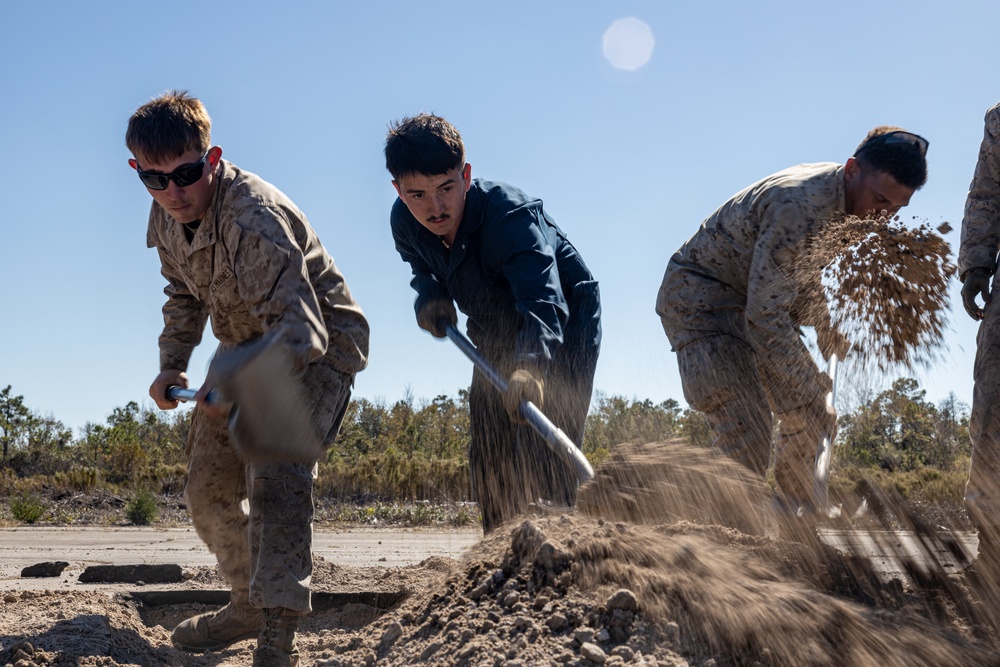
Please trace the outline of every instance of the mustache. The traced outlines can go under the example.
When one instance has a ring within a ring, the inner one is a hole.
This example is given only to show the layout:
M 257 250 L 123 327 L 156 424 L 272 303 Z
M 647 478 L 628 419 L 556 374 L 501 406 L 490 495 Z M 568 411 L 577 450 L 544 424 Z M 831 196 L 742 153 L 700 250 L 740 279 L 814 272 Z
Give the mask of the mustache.
M 428 218 L 427 221 L 436 223 L 441 222 L 450 218 L 450 214 L 444 214 L 440 216 L 433 216 Z

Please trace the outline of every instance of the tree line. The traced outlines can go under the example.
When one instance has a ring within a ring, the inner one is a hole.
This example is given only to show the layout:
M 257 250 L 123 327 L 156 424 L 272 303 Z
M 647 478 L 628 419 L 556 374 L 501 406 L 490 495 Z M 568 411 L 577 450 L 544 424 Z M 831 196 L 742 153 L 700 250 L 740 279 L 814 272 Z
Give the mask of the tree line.
M 115 408 L 103 423 L 87 423 L 77 436 L 56 418 L 34 413 L 9 385 L 0 392 L 0 495 L 12 495 L 27 478 L 46 486 L 82 490 L 101 485 L 148 489 L 156 493 L 180 493 L 185 469 L 184 448 L 190 424 L 190 411 L 163 411 L 134 402 Z M 316 493 L 330 497 L 390 500 L 468 500 L 467 450 L 469 442 L 468 391 L 463 389 L 454 396 L 441 395 L 429 400 L 415 400 L 410 394 L 395 402 L 357 398 L 351 402 L 340 434 L 321 467 Z M 884 475 L 928 471 L 949 475 L 948 490 L 941 493 L 957 503 L 971 453 L 968 432 L 969 408 L 952 394 L 938 404 L 929 401 L 916 379 L 902 377 L 889 388 L 858 401 L 858 406 L 841 414 L 832 471 L 850 479 L 861 471 L 875 471 Z M 619 442 L 648 442 L 681 438 L 700 446 L 710 447 L 712 439 L 703 415 L 669 399 L 661 402 L 597 393 L 588 420 L 583 450 L 596 467 Z

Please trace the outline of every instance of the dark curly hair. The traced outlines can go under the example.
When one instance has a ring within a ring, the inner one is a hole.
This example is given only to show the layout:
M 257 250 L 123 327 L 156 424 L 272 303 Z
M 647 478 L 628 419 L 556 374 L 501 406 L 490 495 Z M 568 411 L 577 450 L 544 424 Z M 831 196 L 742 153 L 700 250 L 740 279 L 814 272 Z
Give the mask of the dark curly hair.
M 413 117 L 408 117 L 390 124 L 384 149 L 387 169 L 395 180 L 413 174 L 432 176 L 439 175 L 464 166 L 465 162 L 465 148 L 460 134 L 457 129 L 446 120 L 433 114 L 424 113 Z

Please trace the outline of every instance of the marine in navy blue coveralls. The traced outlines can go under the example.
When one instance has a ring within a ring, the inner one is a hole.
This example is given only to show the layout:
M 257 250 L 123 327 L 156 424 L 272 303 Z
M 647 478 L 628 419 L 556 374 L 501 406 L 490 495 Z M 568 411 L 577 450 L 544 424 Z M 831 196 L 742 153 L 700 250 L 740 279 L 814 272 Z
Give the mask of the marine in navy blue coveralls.
M 542 202 L 507 184 L 474 179 L 467 194 L 463 217 L 451 248 L 417 221 L 398 198 L 391 211 L 391 227 L 397 251 L 413 270 L 412 286 L 417 292 L 415 311 L 432 299 L 451 299 L 467 317 L 468 335 L 486 359 L 506 377 L 521 366 L 537 370 L 546 381 L 544 413 L 580 447 L 582 443 L 601 340 L 599 287 L 577 250 L 543 209 Z M 474 371 L 469 397 L 471 429 L 469 460 L 473 494 L 480 505 L 485 533 L 513 518 L 538 498 L 560 505 L 575 505 L 577 484 L 573 474 L 529 427 L 511 422 L 499 394 L 479 371 Z

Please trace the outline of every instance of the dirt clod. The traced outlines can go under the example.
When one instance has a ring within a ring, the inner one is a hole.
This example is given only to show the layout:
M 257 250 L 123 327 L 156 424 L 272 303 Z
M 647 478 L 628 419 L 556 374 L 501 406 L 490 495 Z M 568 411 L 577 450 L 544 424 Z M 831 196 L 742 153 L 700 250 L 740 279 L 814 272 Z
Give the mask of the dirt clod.
M 949 298 L 948 285 L 955 272 L 950 245 L 939 235 L 951 230 L 946 222 L 936 231 L 924 222 L 911 227 L 904 224 L 899 217 L 860 218 L 848 215 L 845 219 L 821 224 L 808 241 L 808 246 L 796 266 L 805 322 L 824 320 L 823 310 L 829 309 L 830 325 L 849 342 L 851 357 L 858 366 L 878 371 L 927 365 L 938 357 L 945 329 Z

